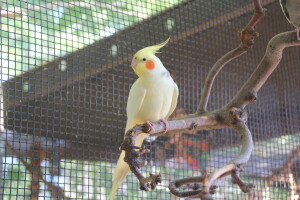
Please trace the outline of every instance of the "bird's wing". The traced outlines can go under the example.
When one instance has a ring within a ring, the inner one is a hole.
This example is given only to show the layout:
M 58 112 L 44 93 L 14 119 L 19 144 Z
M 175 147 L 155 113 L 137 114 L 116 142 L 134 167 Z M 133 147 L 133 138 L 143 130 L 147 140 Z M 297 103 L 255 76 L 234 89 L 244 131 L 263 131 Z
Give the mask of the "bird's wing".
M 172 103 L 169 111 L 166 117 L 167 120 L 169 117 L 174 111 L 177 105 L 177 101 L 179 93 L 178 87 L 176 83 L 174 81 L 174 86 L 172 99 Z
M 136 81 L 132 86 L 130 90 L 128 99 L 127 104 L 127 118 L 128 118 L 126 127 L 126 131 L 131 128 L 132 128 L 130 124 L 132 123 L 129 123 L 133 120 L 139 111 L 143 103 L 144 99 L 146 95 L 146 89 L 142 86 L 140 85 L 138 81 Z
M 290 18 L 289 13 L 286 7 L 287 0 L 278 0 L 280 1 L 280 5 L 284 14 L 286 18 L 289 22 L 290 24 L 291 22 Z

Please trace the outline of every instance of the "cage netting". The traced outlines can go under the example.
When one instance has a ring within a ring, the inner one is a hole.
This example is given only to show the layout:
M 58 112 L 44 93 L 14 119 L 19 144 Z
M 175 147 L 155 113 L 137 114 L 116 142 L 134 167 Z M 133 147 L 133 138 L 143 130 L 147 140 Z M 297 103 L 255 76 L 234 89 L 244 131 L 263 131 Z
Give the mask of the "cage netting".
M 177 108 L 171 117 L 180 117 L 196 111 L 206 75 L 216 60 L 239 44 L 237 31 L 245 26 L 253 14 L 253 8 L 251 0 L 125 0 L 78 1 L 63 0 L 31 1 L 7 0 L 0 2 L 0 14 L 1 118 L 1 143 L 0 194 L 6 199 L 108 199 L 113 171 L 120 153 L 119 147 L 123 140 L 126 117 L 126 104 L 131 85 L 137 78 L 130 66 L 131 59 L 135 52 L 144 47 L 157 44 L 171 37 L 171 41 L 163 48 L 158 56 L 172 75 L 180 90 Z M 256 188 L 246 195 L 228 178 L 219 179 L 215 199 L 276 200 L 300 200 L 300 158 L 294 156 L 300 149 L 300 78 L 300 47 L 293 47 L 285 50 L 280 64 L 259 92 L 257 103 L 247 106 L 249 127 L 253 134 L 254 148 L 252 155 L 242 174 L 243 178 L 255 184 Z M 170 180 L 198 175 L 209 172 L 226 164 L 238 153 L 240 145 L 240 137 L 229 128 L 213 131 L 186 131 L 170 137 L 151 137 L 144 141 L 144 145 L 152 151 L 144 155 L 149 164 L 143 169 L 144 173 L 157 172 L 162 173 L 162 183 L 153 191 L 140 191 L 138 181 L 131 172 L 118 190 L 117 199 L 177 199 L 169 192 L 168 185 Z M 216 79 L 208 106 L 209 110 L 219 109 L 232 98 L 254 70 L 264 53 L 268 42 L 275 34 L 293 29 L 284 16 L 277 0 L 263 0 L 262 3 L 267 10 L 267 16 L 255 27 L 260 35 L 251 51 L 226 66 Z

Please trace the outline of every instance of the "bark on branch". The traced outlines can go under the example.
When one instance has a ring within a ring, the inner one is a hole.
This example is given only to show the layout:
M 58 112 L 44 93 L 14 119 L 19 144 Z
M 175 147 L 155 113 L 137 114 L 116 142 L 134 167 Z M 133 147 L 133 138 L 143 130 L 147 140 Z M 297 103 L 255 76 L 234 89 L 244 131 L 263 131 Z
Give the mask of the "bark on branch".
M 208 102 L 213 84 L 216 77 L 224 66 L 231 61 L 245 53 L 248 52 L 253 45 L 254 43 L 254 38 L 258 36 L 258 35 L 259 34 L 254 31 L 254 27 L 261 19 L 261 18 L 265 16 L 265 11 L 264 7 L 263 9 L 259 0 L 253 0 L 255 11 L 253 16 L 249 22 L 244 29 L 239 32 L 241 42 L 239 46 L 236 48 L 232 50 L 227 53 L 222 57 L 214 64 L 206 78 L 200 99 L 199 105 L 196 113 L 200 114 L 201 113 L 206 112 Z
M 257 93 L 281 61 L 282 57 L 283 50 L 288 47 L 296 46 L 300 46 L 300 41 L 297 40 L 297 36 L 294 30 L 288 32 L 280 33 L 273 37 L 269 42 L 264 56 L 255 70 L 239 91 L 228 104 L 227 107 L 239 107 L 243 108 L 250 102 L 248 101 L 257 98 Z
M 212 199 L 211 194 L 215 194 L 216 185 L 213 184 L 215 181 L 225 176 L 232 175 L 233 184 L 237 184 L 243 192 L 248 192 L 255 187 L 253 184 L 247 184 L 243 182 L 239 176 L 239 172 L 242 171 L 242 166 L 246 164 L 250 157 L 252 151 L 253 145 L 252 136 L 250 131 L 243 120 L 241 120 L 236 124 L 232 126 L 241 136 L 242 143 L 242 147 L 240 152 L 237 157 L 233 159 L 230 163 L 212 173 L 211 175 L 205 174 L 199 177 L 194 177 L 187 179 L 176 180 L 175 182 L 171 182 L 169 186 L 171 193 L 177 196 L 182 197 L 188 197 L 199 198 L 203 199 L 208 200 Z M 184 191 L 180 191 L 180 187 L 185 184 L 199 184 L 201 181 L 201 189 L 193 188 L 195 190 Z

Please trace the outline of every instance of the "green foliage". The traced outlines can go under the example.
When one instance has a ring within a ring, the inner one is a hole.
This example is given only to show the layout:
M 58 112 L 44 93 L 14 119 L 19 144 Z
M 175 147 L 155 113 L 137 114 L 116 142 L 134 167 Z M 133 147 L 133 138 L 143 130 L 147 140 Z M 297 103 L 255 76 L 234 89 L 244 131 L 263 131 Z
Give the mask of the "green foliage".
M 13 18 L 1 17 L 0 21 L 1 25 L 0 36 L 0 62 L 2 66 L 2 74 L 12 77 L 39 66 L 44 62 L 48 62 L 58 57 L 60 57 L 84 47 L 96 41 L 113 34 L 141 20 L 164 10 L 182 1 L 183 0 L 171 0 L 162 2 L 157 0 L 134 0 L 129 3 L 108 0 L 102 1 L 75 1 L 71 2 L 67 0 L 55 2 L 51 1 L 30 0 L 30 1 L 9 0 L 2 4 L 1 9 L 14 11 L 14 9 L 24 14 L 23 17 L 17 17 Z
M 60 185 L 65 191 L 65 196 L 77 199 L 106 199 L 109 193 L 111 187 L 112 171 L 116 165 L 106 162 L 98 162 L 74 160 L 62 160 L 61 163 L 62 174 L 59 180 L 52 179 L 55 185 Z M 129 173 L 122 185 L 121 185 L 123 193 L 118 192 L 117 200 L 122 200 L 163 199 L 167 199 L 171 197 L 168 188 L 168 179 L 175 179 L 193 176 L 197 175 L 194 170 L 169 168 L 159 167 L 155 167 L 150 164 L 143 168 L 143 172 L 150 172 L 155 173 L 159 172 L 164 175 L 163 178 L 163 182 L 153 191 L 144 192 L 139 190 L 139 183 L 132 173 Z M 29 187 L 31 179 L 30 174 L 26 171 L 24 166 L 16 159 L 13 159 L 12 163 L 7 165 L 5 176 L 4 200 L 19 199 L 17 200 L 24 199 L 30 195 L 30 191 Z M 228 179 L 220 182 L 220 186 L 215 196 L 216 199 L 242 199 L 246 198 L 248 194 L 243 193 L 238 187 L 237 185 L 232 185 L 231 179 Z M 264 190 L 264 196 L 268 199 L 287 199 L 289 194 L 289 190 L 278 187 L 270 187 Z M 254 192 L 262 190 L 263 186 L 260 179 L 253 179 L 245 177 L 241 178 L 246 182 L 255 184 L 256 188 Z M 40 195 L 46 197 L 43 199 L 51 199 L 50 194 L 42 183 L 42 186 Z M 46 180 L 51 181 L 48 176 Z M 47 170 L 44 173 L 49 174 Z
M 66 194 L 66 196 L 73 198 L 88 199 L 105 199 L 105 194 L 107 194 L 110 187 L 111 178 L 111 164 L 104 162 L 94 162 L 71 160 L 65 160 L 61 162 L 64 174 L 63 174 L 65 181 L 64 185 Z
M 25 199 L 25 195 L 26 196 L 30 194 L 30 188 L 28 188 L 29 184 L 30 184 L 31 178 L 28 172 L 26 172 L 24 165 L 23 165 L 16 159 L 12 159 L 12 160 L 11 164 L 7 164 L 6 167 L 6 171 L 4 177 L 4 192 L 3 199 L 6 200 L 11 200 L 16 199 L 20 200 L 21 199 Z M 10 157 L 7 158 L 10 159 Z
M 112 172 L 116 165 L 106 162 L 90 162 L 86 161 L 64 160 L 62 163 L 62 168 L 64 168 L 64 175 L 65 181 L 63 185 L 65 188 L 66 196 L 73 198 L 88 199 L 106 199 L 110 192 L 112 176 Z M 163 182 L 157 187 L 155 191 L 151 191 L 145 192 L 139 190 L 139 184 L 136 178 L 133 174 L 129 172 L 128 176 L 121 186 L 123 190 L 123 194 L 119 192 L 117 198 L 118 200 L 133 199 L 141 199 L 145 198 L 152 199 L 168 199 L 170 194 L 167 188 L 169 182 L 164 178 Z M 185 169 L 177 169 L 160 167 L 156 167 L 148 165 L 142 170 L 146 172 L 158 173 L 159 172 L 165 176 L 168 174 L 175 174 L 178 176 L 175 178 L 181 178 L 190 176 L 194 175 L 194 171 Z M 170 177 L 173 179 L 176 177 Z M 144 174 L 145 176 L 148 174 Z
M 270 197 L 270 199 L 278 199 L 282 200 L 280 199 L 284 200 L 288 199 L 289 195 L 289 191 L 287 189 L 275 187 L 270 187 L 269 189 L 269 193 L 268 193 Z

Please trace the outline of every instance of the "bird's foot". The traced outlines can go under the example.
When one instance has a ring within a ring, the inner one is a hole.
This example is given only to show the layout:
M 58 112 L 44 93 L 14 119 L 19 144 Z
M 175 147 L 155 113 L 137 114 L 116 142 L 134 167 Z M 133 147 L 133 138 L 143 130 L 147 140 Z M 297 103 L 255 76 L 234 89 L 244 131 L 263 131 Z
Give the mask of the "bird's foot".
M 150 172 L 150 176 L 152 180 L 151 181 L 150 185 L 152 190 L 154 190 L 158 184 L 159 183 L 163 182 L 162 181 L 160 172 L 159 174 L 151 174 Z
M 147 120 L 145 124 L 149 127 L 146 127 L 147 131 L 146 129 L 145 132 L 150 132 L 154 127 L 155 126 L 151 121 Z
M 295 29 L 298 41 L 300 41 L 300 27 L 299 27 Z
M 163 133 L 164 135 L 169 129 L 169 124 L 167 120 L 163 119 L 162 119 L 158 121 L 162 122 L 165 126 Z
M 140 189 L 143 190 L 148 191 L 148 187 L 151 187 L 152 190 L 154 190 L 158 184 L 162 182 L 161 178 L 161 174 L 160 173 L 156 174 L 151 174 L 150 172 L 150 176 L 146 177 L 147 178 L 140 179 Z

